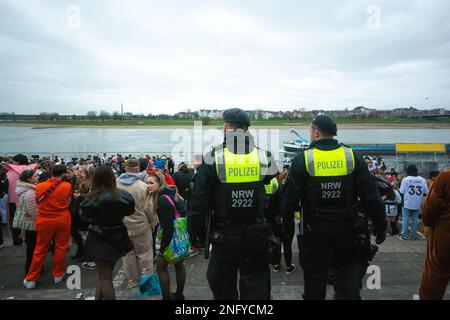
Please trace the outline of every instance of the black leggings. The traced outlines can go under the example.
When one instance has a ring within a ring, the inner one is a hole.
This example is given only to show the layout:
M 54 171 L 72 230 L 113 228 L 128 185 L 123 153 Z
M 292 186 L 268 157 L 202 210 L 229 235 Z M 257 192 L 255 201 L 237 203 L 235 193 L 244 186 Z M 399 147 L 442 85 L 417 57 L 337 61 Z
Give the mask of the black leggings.
M 16 208 L 16 204 L 14 203 L 9 203 L 9 218 L 10 216 L 9 224 L 12 233 L 13 245 L 22 245 L 23 241 L 20 237 L 21 231 L 21 230 L 17 228 L 13 228 L 12 226 L 14 219 Z
M 292 262 L 292 244 L 295 232 L 295 227 L 291 230 L 289 230 L 283 234 L 282 235 L 281 226 L 279 225 L 274 225 L 273 230 L 276 237 L 280 238 L 281 242 L 282 242 L 284 259 L 285 259 L 286 266 L 290 266 Z M 280 260 L 278 264 L 282 263 L 281 262 L 281 253 L 280 256 Z M 281 247 L 280 245 L 280 249 L 281 251 Z
M 286 266 L 290 266 L 292 262 L 292 245 L 294 234 L 293 232 L 292 234 L 286 235 L 283 237 L 282 238 L 283 250 Z
M 32 262 L 33 255 L 36 244 L 36 241 L 37 235 L 35 231 L 27 231 L 26 229 L 25 233 L 26 253 L 25 276 L 26 275 L 27 275 Z
M 95 261 L 99 279 L 97 285 L 95 296 L 95 300 L 116 300 L 114 288 L 113 283 L 113 271 L 117 260 L 97 260 Z
M 158 255 L 156 267 L 158 276 L 160 281 L 160 285 L 162 290 L 162 296 L 163 300 L 170 300 L 170 276 L 168 270 L 169 263 L 165 259 L 162 255 Z M 183 260 L 182 260 L 175 264 L 174 263 L 177 289 L 174 296 L 183 296 L 183 293 L 186 280 L 186 271 Z

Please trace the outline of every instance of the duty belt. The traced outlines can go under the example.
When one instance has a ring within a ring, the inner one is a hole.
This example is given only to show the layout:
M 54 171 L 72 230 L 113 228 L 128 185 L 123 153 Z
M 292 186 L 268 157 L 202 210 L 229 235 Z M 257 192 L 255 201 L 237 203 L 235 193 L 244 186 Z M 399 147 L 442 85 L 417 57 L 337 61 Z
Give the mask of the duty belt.
M 354 220 L 357 216 L 357 212 L 356 208 L 352 208 L 340 210 L 333 209 L 315 209 L 305 210 L 305 220 L 317 220 L 335 222 L 342 222 Z
M 215 223 L 214 230 L 217 231 L 222 232 L 241 233 L 245 233 L 247 229 L 250 225 L 255 224 L 255 222 L 251 223 L 246 222 L 248 221 L 243 222 L 229 221 L 222 221 Z

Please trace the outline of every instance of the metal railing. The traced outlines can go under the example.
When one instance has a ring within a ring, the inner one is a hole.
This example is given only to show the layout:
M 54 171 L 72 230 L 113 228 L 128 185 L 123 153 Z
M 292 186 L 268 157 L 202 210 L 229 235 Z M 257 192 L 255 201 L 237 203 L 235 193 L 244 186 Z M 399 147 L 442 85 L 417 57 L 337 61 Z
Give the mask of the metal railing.
M 148 155 L 152 157 L 155 156 L 162 156 L 171 157 L 176 164 L 183 162 L 189 164 L 193 164 L 193 158 L 198 153 L 190 152 L 174 152 L 166 150 L 149 150 L 135 151 L 94 151 L 90 152 L 86 151 L 80 152 L 30 152 L 26 153 L 20 152 L 4 152 L 0 153 L 0 157 L 11 157 L 19 153 L 22 153 L 30 158 L 34 155 L 39 155 L 40 159 L 47 157 L 52 160 L 57 156 L 65 161 L 84 158 L 85 159 L 97 157 L 102 158 L 104 153 L 108 157 L 119 154 L 124 157 L 130 155 L 137 158 L 144 158 Z M 434 154 L 430 155 L 416 154 L 398 154 L 397 155 L 383 157 L 388 167 L 395 167 L 398 172 L 403 172 L 407 165 L 413 163 L 418 166 L 420 172 L 426 173 L 430 170 L 435 169 L 442 170 L 450 167 L 447 154 Z M 278 156 L 277 161 L 280 168 L 283 166 L 284 155 L 287 154 L 291 157 L 295 157 L 296 153 L 291 153 L 280 150 L 277 152 L 273 152 L 274 156 Z

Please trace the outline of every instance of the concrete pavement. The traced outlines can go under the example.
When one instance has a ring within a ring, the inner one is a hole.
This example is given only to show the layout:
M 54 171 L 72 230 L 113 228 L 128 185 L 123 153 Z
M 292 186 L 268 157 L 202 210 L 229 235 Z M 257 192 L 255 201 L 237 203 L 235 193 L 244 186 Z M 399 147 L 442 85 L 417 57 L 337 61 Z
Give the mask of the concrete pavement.
M 413 295 L 418 294 L 426 251 L 426 240 L 401 241 L 396 237 L 387 237 L 386 242 L 381 245 L 379 251 L 371 264 L 379 267 L 381 279 L 380 288 L 372 288 L 373 272 L 365 277 L 361 294 L 363 299 L 384 300 L 413 300 Z M 9 299 L 32 300 L 73 300 L 78 293 L 83 293 L 85 298 L 94 296 L 97 279 L 97 271 L 81 269 L 81 289 L 68 290 L 66 282 L 56 285 L 52 283 L 51 271 L 52 257 L 48 255 L 44 269 L 45 271 L 37 283 L 37 288 L 32 290 L 25 289 L 22 284 L 24 276 L 25 247 L 12 247 L 7 229 L 3 226 L 3 233 L 6 238 L 4 247 L 0 249 L 0 300 Z M 298 267 L 294 273 L 287 275 L 283 264 L 281 271 L 277 273 L 271 272 L 272 278 L 272 295 L 275 300 L 297 300 L 302 299 L 303 287 L 303 274 L 298 262 L 298 251 L 296 239 L 294 237 L 293 250 L 293 263 Z M 185 291 L 186 300 L 206 300 L 213 299 L 206 280 L 207 261 L 203 258 L 204 254 L 200 253 L 186 261 L 187 277 Z M 126 282 L 121 275 L 119 262 L 115 269 L 116 291 L 117 299 L 124 300 L 141 299 L 159 300 L 159 296 L 148 298 L 139 298 L 134 296 L 136 289 L 126 289 Z M 81 263 L 70 259 L 75 250 L 74 246 L 71 246 L 66 265 L 76 265 L 81 267 Z M 175 279 L 173 267 L 171 270 L 171 283 L 175 291 Z M 327 299 L 332 299 L 333 293 L 332 287 L 328 286 Z M 450 289 L 447 289 L 445 299 L 450 299 Z M 369 278 L 369 287 L 366 285 Z

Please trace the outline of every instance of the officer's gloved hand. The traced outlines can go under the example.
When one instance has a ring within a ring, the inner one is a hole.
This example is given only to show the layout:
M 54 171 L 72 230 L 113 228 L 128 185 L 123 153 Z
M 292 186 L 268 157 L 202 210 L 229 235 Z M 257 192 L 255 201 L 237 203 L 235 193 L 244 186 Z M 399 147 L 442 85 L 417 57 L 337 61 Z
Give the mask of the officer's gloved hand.
M 384 242 L 386 237 L 386 227 L 384 224 L 381 226 L 379 226 L 374 229 L 374 231 L 376 238 L 375 240 L 376 244 L 380 244 Z

